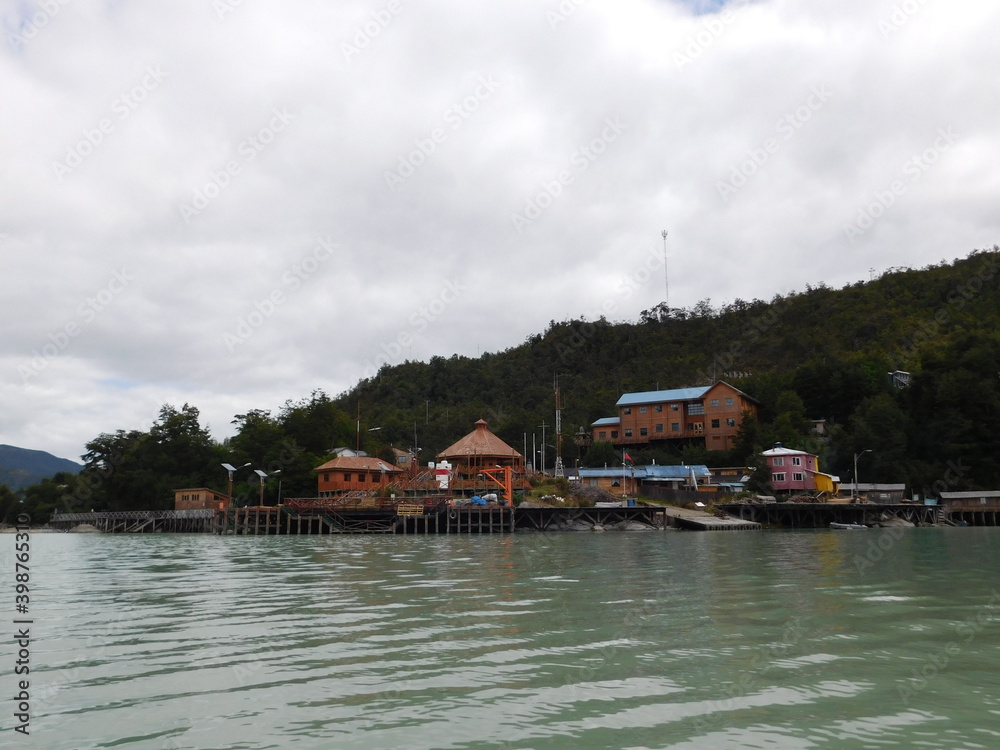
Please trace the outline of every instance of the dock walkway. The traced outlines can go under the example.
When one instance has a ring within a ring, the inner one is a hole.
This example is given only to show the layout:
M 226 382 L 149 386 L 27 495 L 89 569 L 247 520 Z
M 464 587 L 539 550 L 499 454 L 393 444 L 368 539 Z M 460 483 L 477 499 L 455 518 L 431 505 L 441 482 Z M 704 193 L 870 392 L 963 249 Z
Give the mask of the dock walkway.
M 707 512 L 667 506 L 665 510 L 666 514 L 672 518 L 675 526 L 682 529 L 710 531 L 725 530 L 731 531 L 738 530 L 758 530 L 762 528 L 762 524 L 755 521 L 738 518 L 720 518 Z
M 371 534 L 425 535 L 434 534 L 479 534 L 563 531 L 664 530 L 672 528 L 695 530 L 747 530 L 760 528 L 761 524 L 751 520 L 716 517 L 707 513 L 666 506 L 646 505 L 611 507 L 567 507 L 453 506 L 438 502 L 359 505 L 355 507 L 339 507 L 312 501 L 294 505 L 247 507 L 216 510 L 110 512 L 54 515 L 50 522 L 53 527 L 68 530 L 87 523 L 102 531 L 112 533 L 213 533 L 219 535 L 304 535 Z

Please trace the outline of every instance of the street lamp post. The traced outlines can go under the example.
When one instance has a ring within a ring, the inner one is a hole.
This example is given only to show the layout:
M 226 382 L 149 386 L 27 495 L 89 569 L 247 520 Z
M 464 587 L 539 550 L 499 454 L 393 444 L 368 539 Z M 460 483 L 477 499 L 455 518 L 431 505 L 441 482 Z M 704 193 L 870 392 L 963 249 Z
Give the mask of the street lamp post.
M 279 478 L 278 492 L 277 503 L 280 507 L 281 501 L 281 490 L 282 478 Z M 272 476 L 275 474 L 281 474 L 281 468 L 272 472 Z
M 852 496 L 852 500 L 856 500 L 859 487 L 858 474 L 858 467 L 857 469 L 858 459 L 863 455 L 873 451 L 870 449 L 866 449 L 859 453 L 854 455 L 854 477 Z
M 268 475 L 263 471 L 259 469 L 254 469 L 255 473 L 259 476 L 260 480 L 260 496 L 259 505 L 262 506 L 264 505 L 264 488 L 265 480 Z
M 232 493 L 233 489 L 234 473 L 240 468 L 244 468 L 250 466 L 252 462 L 248 462 L 240 467 L 236 467 L 228 463 L 221 463 L 222 467 L 226 469 L 228 473 L 228 496 L 230 507 L 234 506 Z

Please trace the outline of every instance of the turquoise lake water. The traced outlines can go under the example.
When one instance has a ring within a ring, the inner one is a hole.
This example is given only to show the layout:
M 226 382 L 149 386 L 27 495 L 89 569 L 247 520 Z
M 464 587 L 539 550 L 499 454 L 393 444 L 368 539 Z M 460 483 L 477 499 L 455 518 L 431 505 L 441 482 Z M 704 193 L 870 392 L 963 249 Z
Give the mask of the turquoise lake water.
M 1000 739 L 1000 529 L 908 529 L 855 531 L 566 533 L 449 537 L 231 537 L 164 535 L 32 535 L 31 737 L 11 733 L 15 685 L 11 639 L 0 645 L 0 695 L 5 696 L 3 746 L 47 748 L 200 748 L 507 748 L 997 748 Z M 12 572 L 14 536 L 1 535 L 0 561 Z M 13 572 L 6 608 L 13 620 Z

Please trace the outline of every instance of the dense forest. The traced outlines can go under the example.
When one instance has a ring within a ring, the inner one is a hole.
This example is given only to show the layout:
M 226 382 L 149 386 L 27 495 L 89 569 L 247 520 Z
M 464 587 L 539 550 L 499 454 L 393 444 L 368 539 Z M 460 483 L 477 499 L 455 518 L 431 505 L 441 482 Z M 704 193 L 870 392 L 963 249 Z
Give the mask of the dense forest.
M 689 309 L 655 307 L 630 324 L 574 319 L 551 322 L 546 330 L 507 350 L 471 358 L 458 355 L 388 366 L 334 398 L 319 390 L 297 401 L 288 401 L 276 414 L 257 409 L 234 417 L 237 435 L 220 445 L 200 426 L 197 407 L 164 405 L 151 430 L 101 434 L 88 444 L 81 475 L 62 474 L 16 493 L 0 486 L 0 517 L 18 502 L 40 519 L 53 510 L 168 508 L 174 488 L 207 486 L 226 491 L 221 461 L 277 472 L 265 487 L 268 502 L 276 502 L 279 481 L 283 496 L 312 495 L 316 484 L 311 470 L 339 446 L 356 447 L 388 459 L 391 447 L 416 448 L 423 463 L 470 430 L 476 419 L 485 418 L 494 432 L 520 450 L 547 423 L 546 443 L 552 447 L 556 381 L 562 394 L 563 457 L 566 465 L 603 465 L 609 455 L 599 446 L 585 453 L 571 436 L 597 418 L 616 415 L 615 402 L 623 392 L 705 385 L 722 378 L 760 401 L 759 419 L 746 421 L 732 451 L 714 454 L 695 446 L 629 451 L 637 462 L 692 462 L 713 465 L 758 465 L 760 451 L 777 441 L 819 453 L 821 468 L 851 482 L 855 453 L 862 481 L 899 482 L 918 493 L 1000 487 L 1000 287 L 1000 246 L 922 269 L 892 268 L 877 278 L 834 290 L 823 284 L 771 300 L 735 301 L 716 309 L 708 299 Z M 237 473 L 236 495 L 246 502 L 260 492 L 258 478 L 247 469 Z M 897 370 L 911 373 L 909 384 L 901 388 L 888 374 Z M 826 420 L 826 436 L 813 434 L 814 420 Z M 546 447 L 550 468 L 554 449 Z

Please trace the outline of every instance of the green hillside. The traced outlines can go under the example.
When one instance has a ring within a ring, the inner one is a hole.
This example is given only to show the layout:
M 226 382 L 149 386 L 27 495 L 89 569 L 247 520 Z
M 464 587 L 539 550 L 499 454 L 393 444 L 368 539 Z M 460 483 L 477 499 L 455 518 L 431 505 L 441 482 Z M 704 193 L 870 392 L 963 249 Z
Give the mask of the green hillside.
M 361 409 L 363 427 L 379 426 L 379 439 L 412 446 L 415 425 L 423 459 L 464 433 L 479 416 L 488 420 L 493 431 L 518 448 L 525 434 L 539 433 L 542 422 L 553 423 L 555 376 L 563 393 L 563 434 L 570 435 L 600 417 L 614 415 L 617 398 L 624 392 L 709 384 L 715 378 L 725 379 L 761 401 L 760 433 L 745 436 L 745 442 L 767 447 L 775 440 L 818 450 L 824 467 L 850 480 L 853 453 L 867 449 L 864 481 L 904 481 L 921 490 L 944 478 L 951 460 L 970 464 L 958 483 L 963 486 L 1000 486 L 994 426 L 1000 399 L 1000 293 L 1000 247 L 923 269 L 893 269 L 874 280 L 835 290 L 822 285 L 766 302 L 738 300 L 719 309 L 706 300 L 689 309 L 650 309 L 635 323 L 574 320 L 551 322 L 547 330 L 506 351 L 471 358 L 455 356 L 387 367 L 335 401 L 348 414 Z M 827 419 L 831 436 L 827 444 L 808 436 L 811 419 Z M 910 388 L 894 389 L 887 374 L 898 369 L 913 374 Z M 704 456 L 693 450 L 687 458 L 710 461 L 746 461 L 747 455 Z M 576 447 L 566 439 L 563 452 L 568 466 L 579 456 Z
M 82 468 L 81 464 L 55 456 L 44 451 L 27 449 L 8 445 L 0 445 L 0 484 L 5 484 L 11 489 L 20 489 L 61 472 L 77 473 Z
M 269 480 L 266 498 L 275 503 L 279 480 L 285 497 L 315 493 L 313 469 L 337 446 L 355 447 L 387 457 L 391 446 L 420 449 L 419 459 L 425 463 L 484 418 L 498 435 L 519 450 L 546 427 L 546 442 L 553 445 L 554 385 L 557 377 L 563 400 L 564 459 L 567 466 L 607 461 L 598 449 L 585 456 L 570 438 L 597 418 L 616 414 L 615 403 L 623 392 L 705 385 L 723 378 L 760 401 L 760 419 L 747 421 L 732 452 L 710 454 L 699 448 L 629 451 L 637 461 L 682 461 L 723 465 L 748 465 L 759 451 L 778 441 L 819 453 L 822 468 L 852 481 L 853 454 L 869 450 L 858 463 L 862 481 L 904 482 L 914 492 L 1000 487 L 1000 281 L 1000 247 L 921 269 L 892 269 L 876 279 L 834 290 L 822 284 L 768 301 L 740 299 L 719 309 L 706 300 L 689 309 L 650 309 L 632 323 L 578 320 L 552 321 L 546 330 L 504 351 L 473 358 L 454 356 L 388 366 L 336 398 L 319 391 L 285 405 L 275 414 L 258 409 L 234 417 L 238 435 L 219 446 L 200 425 L 198 408 L 165 405 L 150 432 L 126 431 L 100 435 L 88 444 L 83 475 L 33 486 L 24 492 L 25 504 L 40 510 L 172 507 L 172 488 L 198 486 L 226 490 L 222 461 L 282 471 Z M 259 482 L 247 471 L 237 475 L 235 494 L 247 502 L 259 494 Z M 908 387 L 894 387 L 888 373 L 901 370 L 912 374 Z M 811 434 L 812 420 L 826 420 L 827 437 Z

